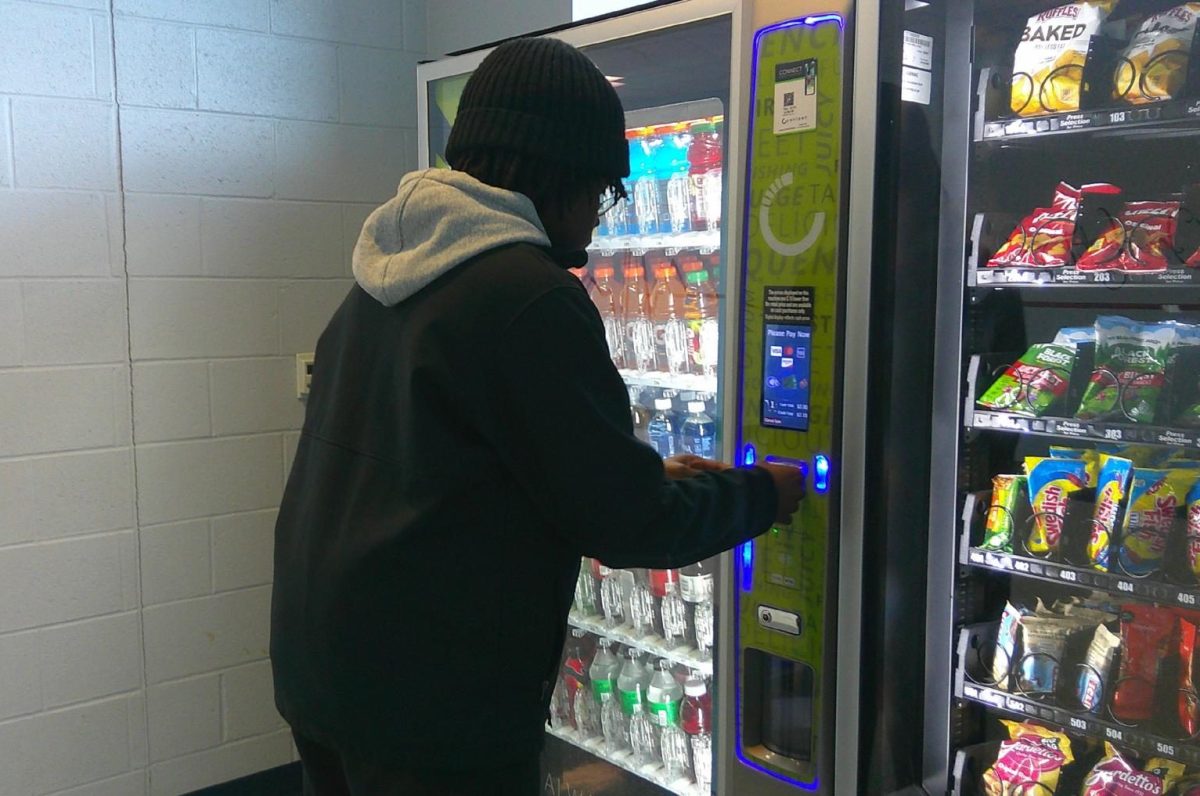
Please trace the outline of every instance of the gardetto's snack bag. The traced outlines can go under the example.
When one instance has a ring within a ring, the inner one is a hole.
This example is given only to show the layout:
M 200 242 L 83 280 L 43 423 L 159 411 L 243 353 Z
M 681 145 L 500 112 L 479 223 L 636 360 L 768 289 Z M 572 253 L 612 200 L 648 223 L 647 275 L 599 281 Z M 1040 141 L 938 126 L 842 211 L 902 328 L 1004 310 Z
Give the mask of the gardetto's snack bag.
M 1011 106 L 1013 112 L 1023 116 L 1078 110 L 1083 72 L 1091 37 L 1099 32 L 1101 26 L 1117 4 L 1117 0 L 1078 0 L 1073 3 L 1057 7 L 1029 18 L 1015 53 L 1012 81 Z
M 1001 720 L 1009 732 L 1009 739 L 1001 743 L 996 762 L 983 775 L 984 793 L 988 796 L 1008 796 L 1015 794 L 1056 793 L 1062 769 L 1075 760 L 1069 739 L 1063 732 L 1027 722 Z
M 1190 52 L 1197 23 L 1200 19 L 1200 2 L 1188 2 L 1149 17 L 1141 24 L 1123 53 L 1114 75 L 1113 98 L 1139 104 L 1176 98 L 1181 92 L 1186 77 Z

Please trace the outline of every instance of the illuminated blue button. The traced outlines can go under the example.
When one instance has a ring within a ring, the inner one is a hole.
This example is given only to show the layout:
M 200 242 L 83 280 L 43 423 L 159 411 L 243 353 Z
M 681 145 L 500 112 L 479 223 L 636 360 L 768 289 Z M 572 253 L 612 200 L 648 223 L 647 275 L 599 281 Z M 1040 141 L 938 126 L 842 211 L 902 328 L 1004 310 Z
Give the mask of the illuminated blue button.
M 830 462 L 828 457 L 823 454 L 817 454 L 814 458 L 814 489 L 819 493 L 823 493 L 827 492 L 829 488 Z
M 753 445 L 747 444 L 744 449 L 743 460 L 745 466 L 749 467 L 755 465 L 757 458 L 755 449 Z
M 742 591 L 747 592 L 751 590 L 753 586 L 753 570 L 754 548 L 753 541 L 749 541 L 742 544 L 741 549 L 741 585 Z

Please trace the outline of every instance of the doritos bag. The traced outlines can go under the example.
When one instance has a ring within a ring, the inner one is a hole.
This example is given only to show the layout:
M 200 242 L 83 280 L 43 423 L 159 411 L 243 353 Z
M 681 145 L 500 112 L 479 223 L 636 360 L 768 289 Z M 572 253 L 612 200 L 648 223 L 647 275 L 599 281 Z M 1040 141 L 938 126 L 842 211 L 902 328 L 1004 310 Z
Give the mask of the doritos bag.
M 1073 3 L 1057 7 L 1029 18 L 1014 57 L 1011 100 L 1012 111 L 1022 116 L 1078 110 L 1083 72 L 1091 37 L 1099 32 L 1101 26 L 1116 5 L 1117 0 L 1078 0 Z
M 1006 241 L 987 262 L 987 267 L 1024 267 L 1047 268 L 1061 267 L 1069 264 L 1076 225 L 1083 197 L 1090 194 L 1118 195 L 1121 191 L 1119 187 L 1106 183 L 1093 183 L 1077 188 L 1061 181 L 1056 188 L 1051 207 L 1034 209 L 1015 227 Z
M 1139 201 L 1126 203 L 1118 218 L 1111 221 L 1108 228 L 1079 259 L 1075 266 L 1082 271 L 1116 270 L 1130 272 L 1160 272 L 1169 269 L 1168 253 L 1173 249 L 1180 203 L 1176 201 Z
M 1055 793 L 1062 769 L 1074 760 L 1069 738 L 1063 733 L 1028 722 L 1003 721 L 1009 732 L 1010 739 L 1001 743 L 996 762 L 983 775 L 984 793 L 988 796 L 1006 796 L 1017 793 Z
M 1189 2 L 1146 18 L 1122 53 L 1122 58 L 1114 74 L 1113 98 L 1136 104 L 1172 99 L 1179 96 L 1185 81 L 1190 53 L 1197 22 L 1200 18 L 1200 2 Z

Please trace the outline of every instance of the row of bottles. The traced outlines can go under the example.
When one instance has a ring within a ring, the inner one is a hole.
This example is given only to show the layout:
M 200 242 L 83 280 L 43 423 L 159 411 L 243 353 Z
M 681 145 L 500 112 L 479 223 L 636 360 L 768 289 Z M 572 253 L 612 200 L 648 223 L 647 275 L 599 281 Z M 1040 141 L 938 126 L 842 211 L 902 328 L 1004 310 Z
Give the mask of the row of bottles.
M 611 628 L 625 628 L 635 637 L 660 640 L 665 649 L 693 648 L 704 658 L 711 657 L 714 640 L 714 586 L 712 568 L 703 562 L 679 569 L 647 569 L 621 570 L 609 568 L 598 560 L 584 557 L 576 585 L 574 608 L 583 617 L 602 617 L 604 624 Z
M 550 713 L 551 725 L 560 730 L 572 729 L 585 739 L 602 738 L 609 754 L 630 754 L 636 766 L 659 766 L 668 781 L 689 778 L 705 791 L 710 787 L 712 767 L 712 703 L 707 684 L 699 673 L 673 668 L 667 659 L 655 661 L 631 646 L 621 652 L 612 640 L 605 637 L 593 646 L 594 638 L 582 630 L 574 629 L 565 653 L 561 673 L 553 694 Z
M 658 391 L 631 385 L 628 389 L 635 436 L 650 445 L 664 458 L 684 453 L 692 454 L 712 459 L 717 455 L 716 423 L 712 416 L 716 411 L 715 397 L 711 394 L 663 389 Z
M 630 252 L 622 257 L 593 256 L 591 269 L 579 269 L 575 272 L 583 281 L 603 320 L 610 355 L 617 366 L 642 372 L 715 376 L 718 367 L 720 301 L 714 272 L 720 255 L 702 255 L 696 252 L 683 252 L 673 258 L 655 252 L 642 256 Z M 617 280 L 618 264 L 622 279 Z
M 720 229 L 722 203 L 722 150 L 720 122 L 715 119 L 635 129 L 625 133 L 629 142 L 632 191 L 628 199 L 620 201 L 601 217 L 598 233 L 600 238 L 636 235 L 666 235 Z

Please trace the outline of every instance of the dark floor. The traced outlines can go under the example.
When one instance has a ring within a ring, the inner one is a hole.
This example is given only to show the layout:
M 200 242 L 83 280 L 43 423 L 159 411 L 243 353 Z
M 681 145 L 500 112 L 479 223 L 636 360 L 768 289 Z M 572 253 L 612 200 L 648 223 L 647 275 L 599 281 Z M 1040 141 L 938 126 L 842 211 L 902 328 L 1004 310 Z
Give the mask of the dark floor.
M 301 796 L 302 788 L 300 763 L 292 763 L 219 785 L 196 791 L 190 796 Z

